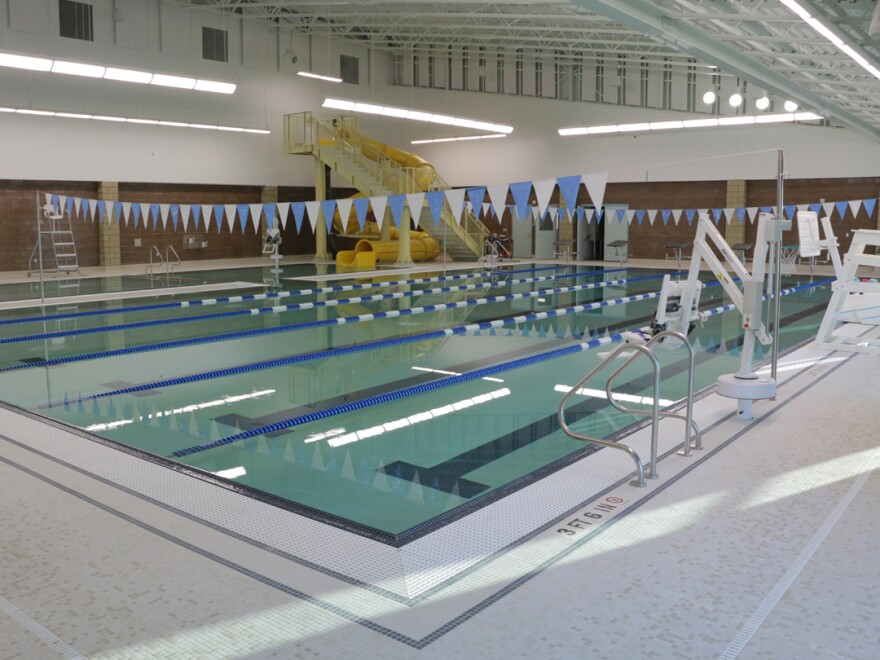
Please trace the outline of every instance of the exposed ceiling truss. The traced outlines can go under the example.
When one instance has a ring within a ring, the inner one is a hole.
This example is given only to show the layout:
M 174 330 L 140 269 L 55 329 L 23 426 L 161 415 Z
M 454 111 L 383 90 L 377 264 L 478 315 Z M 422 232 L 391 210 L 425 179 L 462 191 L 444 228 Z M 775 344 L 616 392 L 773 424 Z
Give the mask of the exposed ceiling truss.
M 364 1 L 306 0 L 175 0 L 180 4 L 237 13 L 245 17 L 269 22 L 279 28 L 369 43 L 373 48 L 426 50 L 453 47 L 484 47 L 504 51 L 528 50 L 560 59 L 570 58 L 631 56 L 681 66 L 708 64 L 770 92 L 792 98 L 802 105 L 880 141 L 880 80 L 861 67 L 777 0 L 553 0 L 493 2 Z M 879 0 L 797 0 L 806 9 L 874 65 L 880 67 L 880 34 L 869 37 L 869 24 Z

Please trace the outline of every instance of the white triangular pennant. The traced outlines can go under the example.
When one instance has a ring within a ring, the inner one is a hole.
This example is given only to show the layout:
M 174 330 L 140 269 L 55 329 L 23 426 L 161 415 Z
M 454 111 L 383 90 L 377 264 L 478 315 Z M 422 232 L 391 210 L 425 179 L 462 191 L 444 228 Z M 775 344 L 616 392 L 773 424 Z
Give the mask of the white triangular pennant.
M 347 229 L 353 202 L 352 198 L 337 199 L 337 208 L 339 212 L 343 232 L 347 232 Z
M 822 207 L 825 212 L 825 216 L 831 219 L 832 215 L 835 205 L 834 201 L 822 204 Z
M 388 200 L 387 196 L 377 196 L 369 198 L 376 222 L 380 228 L 381 228 L 384 223 L 385 214 Z
M 290 207 L 290 202 L 277 202 L 276 205 L 278 216 L 280 220 L 282 230 L 286 228 L 287 217 Z
M 656 219 L 658 213 L 658 209 L 651 209 L 646 212 L 648 217 L 649 223 L 649 225 L 653 225 Z
M 190 217 L 190 205 L 186 204 L 180 204 L 180 216 L 182 223 L 183 227 L 183 231 L 186 232 L 188 228 L 188 225 Z
M 537 204 L 540 214 L 542 218 L 549 204 L 552 193 L 556 185 L 556 179 L 548 179 L 546 180 L 534 181 L 533 184 L 536 196 Z
M 607 171 L 582 175 L 582 181 L 593 204 L 596 209 L 601 209 L 604 203 L 604 197 L 608 175 Z
M 250 212 L 251 222 L 254 228 L 254 232 L 258 233 L 263 209 L 261 202 L 256 204 L 249 204 Z
M 809 210 L 809 204 L 801 204 L 797 205 L 798 212 L 805 212 Z
M 124 224 L 128 227 L 131 210 L 131 202 L 122 202 L 122 213 L 124 220 Z
M 499 219 L 500 219 L 503 214 L 503 209 L 505 208 L 508 194 L 508 185 L 506 184 L 486 187 L 490 201 Z
M 853 218 L 857 216 L 862 204 L 862 199 L 855 200 L 849 201 L 849 206 L 852 212 Z
M 308 217 L 312 229 L 314 232 L 318 223 L 320 209 L 320 201 L 307 201 L 305 204 Z
M 540 212 L 537 206 L 531 206 L 531 212 L 533 221 L 537 221 L 538 220 L 540 216 Z
M 754 207 L 747 207 L 747 215 L 751 224 L 754 223 L 759 211 L 759 207 L 752 206 Z
M 80 214 L 81 205 L 82 199 L 78 197 L 75 197 L 74 200 L 75 215 L 77 218 Z
M 446 198 L 457 224 L 460 224 L 461 220 L 462 211 L 464 204 L 464 198 L 466 191 L 465 187 L 458 189 L 450 189 L 445 191 Z
M 237 212 L 236 204 L 226 204 L 224 205 L 227 224 L 231 234 L 234 230 L 234 225 Z M 218 221 L 218 227 L 219 225 L 219 219 Z
M 631 224 L 635 213 L 635 210 L 631 209 L 627 209 L 625 212 L 625 216 L 626 218 L 627 224 Z
M 677 227 L 681 218 L 682 212 L 683 214 L 683 209 L 672 209 L 672 212 L 674 223 Z
M 482 214 L 484 219 L 485 219 L 489 217 L 489 210 L 491 206 L 491 204 L 483 201 L 482 206 Z
M 735 209 L 732 207 L 728 208 L 723 208 L 726 219 L 726 224 L 730 224 L 733 220 L 735 216 Z
M 406 195 L 407 202 L 414 225 L 417 229 L 419 227 L 420 217 L 423 209 L 425 193 L 423 192 L 418 192 L 416 193 L 411 193 Z
M 91 218 L 92 223 L 94 223 L 96 218 L 97 204 L 97 200 L 93 199 L 89 199 L 89 210 Z
M 594 217 L 595 213 L 595 209 L 591 208 L 587 208 L 586 210 L 585 208 L 585 214 L 586 220 L 588 223 L 592 221 Z
M 165 229 L 167 225 L 170 206 L 170 204 L 159 204 L 160 212 L 160 216 L 162 224 L 163 229 Z

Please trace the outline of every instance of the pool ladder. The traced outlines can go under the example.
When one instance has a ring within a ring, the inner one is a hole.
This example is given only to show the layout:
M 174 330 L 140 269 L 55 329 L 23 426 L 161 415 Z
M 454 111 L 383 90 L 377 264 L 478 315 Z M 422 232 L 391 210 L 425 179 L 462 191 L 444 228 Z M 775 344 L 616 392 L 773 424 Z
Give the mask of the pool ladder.
M 624 344 L 618 347 L 584 377 L 565 395 L 560 403 L 557 414 L 561 428 L 569 436 L 575 439 L 623 451 L 629 454 L 636 464 L 637 477 L 629 483 L 640 488 L 645 486 L 645 467 L 637 452 L 631 447 L 621 443 L 576 433 L 567 424 L 565 418 L 565 407 L 568 401 L 590 380 L 624 351 L 635 350 L 635 354 L 628 358 L 607 380 L 605 390 L 609 402 L 620 412 L 651 417 L 651 455 L 648 478 L 657 478 L 658 425 L 660 417 L 670 417 L 683 420 L 685 424 L 685 439 L 679 455 L 690 457 L 692 449 L 702 449 L 701 431 L 698 424 L 692 419 L 694 382 L 695 350 L 685 335 L 676 331 L 666 330 L 655 335 L 645 344 Z M 687 347 L 689 358 L 685 415 L 660 410 L 659 398 L 661 368 L 659 361 L 651 347 L 663 338 L 677 338 Z M 653 401 L 651 411 L 629 408 L 622 405 L 615 399 L 611 389 L 613 380 L 642 354 L 650 359 L 653 369 Z M 695 432 L 692 439 L 691 428 Z
M 179 256 L 173 246 L 167 245 L 164 258 L 157 246 L 153 245 L 150 249 L 150 259 L 149 264 L 145 270 L 146 275 L 152 279 L 155 275 L 154 271 L 156 267 L 164 266 L 166 280 L 170 282 L 170 278 L 173 272 L 175 266 L 180 266 L 182 263 Z M 157 260 L 154 263 L 154 254 Z

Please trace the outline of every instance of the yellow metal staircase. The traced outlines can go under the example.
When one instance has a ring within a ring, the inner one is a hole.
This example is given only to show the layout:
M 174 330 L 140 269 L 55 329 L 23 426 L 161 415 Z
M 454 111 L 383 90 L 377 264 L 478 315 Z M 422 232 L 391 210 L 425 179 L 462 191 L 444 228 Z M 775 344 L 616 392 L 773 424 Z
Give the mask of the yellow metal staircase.
M 343 117 L 334 122 L 315 119 L 309 112 L 285 115 L 285 147 L 287 153 L 312 155 L 350 182 L 362 194 L 370 196 L 405 194 L 449 189 L 449 187 L 432 166 L 413 155 L 379 143 L 361 134 L 357 118 Z M 482 254 L 482 246 L 488 231 L 469 210 L 460 221 L 444 206 L 440 224 L 435 226 L 430 210 L 425 204 L 419 217 L 419 229 L 428 233 L 445 248 L 446 254 L 456 260 L 474 260 Z

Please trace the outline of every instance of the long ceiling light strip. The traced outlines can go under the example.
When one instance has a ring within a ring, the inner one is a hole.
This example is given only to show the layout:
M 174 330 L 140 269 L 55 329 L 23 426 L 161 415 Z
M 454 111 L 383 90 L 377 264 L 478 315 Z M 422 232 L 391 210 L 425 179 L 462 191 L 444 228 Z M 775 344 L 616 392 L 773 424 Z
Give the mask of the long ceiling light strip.
M 125 123 L 211 130 L 257 134 L 271 134 L 270 130 L 219 125 L 183 122 L 138 118 L 131 118 L 116 116 L 44 110 L 25 108 L 0 107 L 0 114 L 16 114 L 38 116 L 53 117 L 65 119 L 85 119 L 109 122 Z
M 780 0 L 781 3 L 798 16 L 818 33 L 827 39 L 831 43 L 876 78 L 880 79 L 880 69 L 867 60 L 864 56 L 859 53 L 850 45 L 846 43 L 843 39 L 827 26 L 815 17 L 810 14 L 809 10 L 800 5 L 796 0 Z
M 823 116 L 810 112 L 766 114 L 758 115 L 739 115 L 727 117 L 697 119 L 676 121 L 630 123 L 631 124 L 590 126 L 563 128 L 558 129 L 558 134 L 563 137 L 585 135 L 605 135 L 618 133 L 629 134 L 636 132 L 660 131 L 674 129 L 713 128 L 771 123 L 800 122 L 823 120 Z
M 305 77 L 335 83 L 341 83 L 344 81 L 340 78 L 322 75 L 304 71 L 300 71 L 296 74 L 303 77 Z
M 421 144 L 438 143 L 459 141 L 476 140 L 499 138 L 505 137 L 508 135 L 501 133 L 494 133 L 492 134 L 441 138 L 417 140 L 413 140 L 409 143 L 416 145 Z
M 108 80 L 161 86 L 223 94 L 233 94 L 238 87 L 233 83 L 170 75 L 139 70 L 123 69 L 90 64 L 5 53 L 0 53 L 0 66 L 34 71 L 47 72 Z
M 384 106 L 361 102 L 331 98 L 325 98 L 322 107 L 346 111 L 377 115 L 388 117 L 427 122 L 506 134 L 513 132 L 512 126 L 498 124 L 451 116 L 430 113 L 412 109 L 390 106 Z

